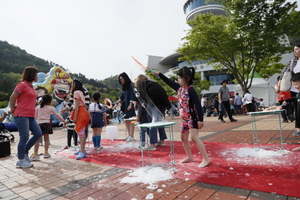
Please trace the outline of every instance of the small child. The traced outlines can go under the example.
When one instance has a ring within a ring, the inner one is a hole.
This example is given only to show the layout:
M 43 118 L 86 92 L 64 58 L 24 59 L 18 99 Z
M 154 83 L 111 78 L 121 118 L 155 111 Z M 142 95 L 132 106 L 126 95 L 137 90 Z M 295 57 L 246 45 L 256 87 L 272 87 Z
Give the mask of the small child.
M 80 140 L 80 149 L 79 151 L 74 153 L 74 155 L 78 155 L 76 157 L 77 160 L 85 158 L 87 153 L 85 150 L 86 138 L 87 138 L 85 132 L 87 126 L 89 125 L 90 117 L 85 105 L 85 95 L 84 97 L 85 91 L 82 81 L 78 79 L 74 79 L 72 85 L 72 93 L 74 100 L 74 109 L 71 113 L 71 118 L 74 122 L 75 126 L 74 128 L 78 135 Z
M 94 102 L 89 105 L 89 110 L 88 110 L 91 116 L 91 127 L 93 131 L 93 135 L 92 140 L 94 145 L 94 149 L 97 150 L 99 150 L 103 148 L 100 144 L 101 144 L 101 137 L 102 129 L 105 125 L 106 127 L 107 121 L 106 114 L 104 110 L 104 105 L 102 104 L 100 104 L 101 94 L 98 92 L 96 92 L 92 95 Z
M 63 149 L 67 149 L 71 147 L 71 140 L 73 136 L 74 143 L 74 147 L 78 146 L 78 136 L 74 129 L 75 125 L 73 121 L 73 119 L 72 121 L 69 115 L 65 120 L 67 123 L 66 127 L 67 129 L 67 146 Z M 72 111 L 72 107 L 70 105 L 70 112 Z
M 36 107 L 35 117 L 41 129 L 42 133 L 44 137 L 44 147 L 45 151 L 43 155 L 44 155 L 44 158 L 48 158 L 52 156 L 48 153 L 49 146 L 49 134 L 53 134 L 52 123 L 51 125 L 50 118 L 51 114 L 54 114 L 60 121 L 64 122 L 64 120 L 61 115 L 56 112 L 54 107 L 50 105 L 52 101 L 52 96 L 48 94 L 47 94 L 42 97 L 42 99 L 41 104 Z M 39 142 L 38 140 L 35 144 L 34 149 L 34 153 L 31 157 L 31 161 L 36 161 L 40 160 L 38 152 L 39 146 Z
M 158 76 L 171 87 L 176 91 L 177 91 L 180 105 L 180 115 L 182 120 L 181 127 L 181 137 L 182 141 L 187 157 L 180 162 L 183 163 L 189 162 L 193 161 L 193 158 L 191 148 L 189 140 L 189 132 L 191 132 L 191 138 L 194 143 L 197 147 L 201 154 L 202 154 L 203 158 L 202 162 L 197 166 L 204 167 L 208 165 L 210 161 L 209 157 L 208 157 L 206 149 L 203 143 L 198 136 L 198 131 L 204 126 L 203 119 L 203 110 L 199 99 L 193 87 L 191 86 L 193 83 L 195 73 L 195 69 L 192 67 L 182 67 L 177 73 L 178 83 L 177 83 L 158 72 L 152 73 L 156 76 Z

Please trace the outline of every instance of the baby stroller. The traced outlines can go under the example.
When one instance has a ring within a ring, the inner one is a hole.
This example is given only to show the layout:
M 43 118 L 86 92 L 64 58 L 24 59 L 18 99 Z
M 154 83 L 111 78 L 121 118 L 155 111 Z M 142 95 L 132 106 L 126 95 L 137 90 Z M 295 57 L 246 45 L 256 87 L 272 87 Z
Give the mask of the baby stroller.
M 5 124 L 2 123 L 2 121 L 0 121 L 0 136 L 4 136 L 8 133 L 10 132 L 5 128 Z M 14 138 L 15 139 L 13 135 L 12 134 L 8 134 L 10 135 L 5 137 L 9 137 L 9 140 L 12 142 L 14 142 Z
M 9 155 L 11 154 L 10 147 L 10 143 L 13 142 L 14 142 L 14 136 L 11 134 L 8 136 L 5 134 L 8 133 L 8 130 L 5 129 L 5 125 L 4 125 L 1 120 L 0 123 L 0 157 L 4 157 Z

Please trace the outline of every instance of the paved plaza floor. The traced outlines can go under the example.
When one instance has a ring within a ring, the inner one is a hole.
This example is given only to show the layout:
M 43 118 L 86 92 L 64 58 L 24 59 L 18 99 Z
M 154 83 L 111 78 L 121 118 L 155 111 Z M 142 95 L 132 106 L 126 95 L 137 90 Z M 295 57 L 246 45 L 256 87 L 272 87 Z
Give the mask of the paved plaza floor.
M 286 196 L 263 192 L 203 183 L 190 180 L 172 179 L 158 183 L 159 188 L 164 188 L 163 192 L 156 188 L 149 187 L 149 185 L 141 183 L 121 183 L 120 179 L 128 175 L 129 171 L 125 169 L 91 163 L 59 156 L 54 153 L 66 146 L 67 136 L 67 132 L 55 127 L 54 134 L 50 136 L 51 144 L 50 149 L 51 158 L 45 159 L 41 156 L 41 160 L 34 163 L 34 168 L 20 169 L 15 167 L 17 160 L 16 153 L 16 149 L 19 137 L 17 132 L 12 132 L 16 137 L 16 141 L 11 144 L 11 155 L 0 159 L 0 199 L 54 199 L 58 200 L 71 199 L 78 199 L 128 200 L 151 199 L 171 200 L 175 199 L 210 200 L 216 199 L 221 200 L 266 199 L 295 200 L 300 198 Z M 218 121 L 216 117 L 205 117 L 205 126 L 199 133 L 199 137 L 206 142 L 237 143 L 253 143 L 252 132 L 252 124 L 248 115 L 242 116 L 233 116 L 239 121 L 231 122 L 225 117 L 226 124 Z M 256 129 L 264 131 L 260 142 L 266 144 L 280 144 L 279 132 L 278 117 L 274 116 L 261 116 L 257 118 Z M 291 134 L 295 131 L 293 123 L 283 123 L 282 126 L 284 143 L 295 144 L 300 144 L 300 137 L 295 137 Z M 178 116 L 173 119 L 167 118 L 168 121 L 175 121 L 174 130 L 174 141 L 180 141 L 180 120 Z M 114 124 L 118 129 L 118 138 L 126 138 L 125 124 Z M 135 129 L 135 138 L 139 138 L 138 128 Z M 106 128 L 103 129 L 102 137 L 106 138 Z M 89 128 L 89 140 L 91 140 L 92 130 Z M 40 147 L 40 153 L 43 153 L 43 147 Z

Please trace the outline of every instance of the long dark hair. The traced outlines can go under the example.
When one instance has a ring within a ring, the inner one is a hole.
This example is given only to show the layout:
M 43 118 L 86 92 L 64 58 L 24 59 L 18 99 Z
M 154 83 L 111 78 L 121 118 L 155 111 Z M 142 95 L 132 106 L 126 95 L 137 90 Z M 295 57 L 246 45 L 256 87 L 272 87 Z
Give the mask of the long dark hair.
M 46 105 L 50 104 L 52 100 L 52 96 L 48 94 L 47 94 L 43 96 L 42 95 L 42 99 L 40 107 L 42 108 L 43 107 Z
M 132 81 L 131 80 L 127 74 L 128 73 L 122 72 L 118 77 L 119 84 L 123 85 L 122 86 L 122 89 L 123 91 L 128 90 L 130 85 L 131 85 Z M 120 78 L 121 76 L 124 80 L 124 84 L 121 83 Z
M 33 82 L 35 79 L 37 72 L 38 74 L 38 69 L 36 67 L 30 66 L 26 66 L 28 67 L 24 68 L 21 80 L 22 81 L 27 80 L 25 81 Z
M 99 102 L 100 102 L 101 97 L 102 97 L 100 93 L 98 92 L 94 92 L 92 95 L 93 100 L 97 102 L 98 106 L 98 107 L 101 111 L 102 107 Z
M 179 69 L 177 73 L 177 75 L 184 79 L 189 87 L 191 85 L 193 84 L 193 80 L 195 80 L 194 75 L 195 77 L 195 69 L 192 67 L 184 67 L 180 69 Z
M 73 95 L 75 91 L 78 90 L 82 91 L 84 95 L 84 90 L 82 81 L 78 79 L 73 79 L 73 83 L 75 86 L 73 90 L 72 89 L 72 93 Z

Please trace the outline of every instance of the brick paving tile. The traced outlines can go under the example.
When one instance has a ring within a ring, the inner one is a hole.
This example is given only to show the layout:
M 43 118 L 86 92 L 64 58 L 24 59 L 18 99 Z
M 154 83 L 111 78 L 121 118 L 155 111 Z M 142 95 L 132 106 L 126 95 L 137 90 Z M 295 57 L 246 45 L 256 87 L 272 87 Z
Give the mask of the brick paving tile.
M 102 199 L 118 199 L 118 198 L 115 197 L 120 197 L 119 199 L 132 199 L 134 196 L 135 195 L 130 193 L 126 190 L 123 190 L 119 188 L 106 188 L 101 190 L 100 190 L 89 195 L 88 197 L 91 198 L 99 199 L 99 197 L 102 197 Z M 113 195 L 108 192 L 111 192 L 113 190 L 119 190 L 126 191 L 121 193 L 117 196 L 111 196 Z M 127 198 L 122 198 L 125 197 Z
M 178 196 L 178 198 L 187 199 L 191 199 L 199 193 L 202 189 L 197 187 L 191 187 L 189 188 Z
M 49 190 L 48 189 L 44 187 L 40 186 L 42 187 L 38 187 L 31 190 L 32 191 L 37 194 L 40 194 L 45 192 Z
M 57 200 L 68 200 L 70 199 L 63 196 L 60 197 L 54 199 Z
M 97 188 L 91 188 L 87 190 L 82 192 L 78 193 L 79 194 L 71 197 L 70 198 L 70 199 L 79 200 L 89 197 L 93 194 L 94 194 L 99 191 L 101 191 L 101 189 Z
M 17 141 L 11 145 L 12 149 L 12 155 L 4 158 L 0 158 L 0 166 L 1 170 L 0 179 L 0 195 L 7 195 L 6 199 L 27 199 L 31 200 L 42 199 L 53 199 L 57 200 L 76 199 L 85 199 L 89 200 L 93 199 L 116 200 L 148 199 L 159 200 L 179 200 L 186 199 L 199 200 L 214 199 L 223 200 L 228 199 L 232 200 L 239 199 L 255 200 L 259 197 L 254 195 L 256 191 L 247 190 L 211 185 L 189 180 L 177 179 L 172 179 L 156 183 L 157 188 L 148 184 L 138 183 L 131 184 L 119 182 L 122 178 L 127 176 L 132 170 L 111 167 L 62 157 L 55 155 L 55 149 L 65 147 L 66 139 L 66 132 L 57 129 L 58 134 L 53 134 L 51 138 L 50 154 L 53 155 L 50 159 L 41 158 L 40 162 L 34 162 L 34 168 L 20 170 L 15 168 L 15 164 L 17 159 L 14 155 L 16 153 Z M 199 135 L 204 142 L 218 142 L 239 144 L 244 143 L 253 144 L 252 131 L 252 125 L 250 120 L 250 116 L 234 116 L 238 121 L 233 123 L 229 122 L 228 118 L 225 118 L 226 123 L 222 123 L 215 117 L 205 117 L 205 126 L 199 131 Z M 278 117 L 259 116 L 256 123 L 259 139 L 261 143 L 280 144 L 278 128 Z M 295 130 L 294 123 L 282 124 L 283 142 L 294 143 L 300 143 L 300 137 L 295 137 L 292 135 Z M 180 134 L 180 117 L 175 117 L 174 121 L 178 122 L 173 128 L 175 141 L 181 141 Z M 118 125 L 119 138 L 125 138 L 126 129 L 124 124 Z M 285 200 L 299 200 L 299 198 L 287 197 Z M 106 128 L 103 131 L 103 138 L 105 138 L 106 132 Z M 138 129 L 136 127 L 135 132 L 137 138 Z M 13 133 L 16 137 L 18 141 L 18 133 Z
M 260 200 L 262 199 L 252 198 L 254 197 L 249 197 L 245 200 Z M 269 199 L 268 198 L 268 200 L 269 200 Z
M 63 195 L 67 198 L 71 198 L 80 194 L 81 193 L 82 193 L 92 188 L 92 185 L 88 185 L 88 186 L 81 187 L 81 188 L 69 193 L 65 195 Z
M 197 184 L 197 181 L 191 180 L 184 180 L 184 181 L 180 183 L 180 184 L 188 186 L 191 186 L 195 184 L 196 182 Z
M 36 195 L 37 195 L 37 194 L 31 191 L 26 191 L 18 194 L 20 195 L 18 196 L 24 197 L 22 198 L 27 199 Z
M 176 197 L 183 193 L 186 189 L 187 191 L 187 187 L 183 185 L 175 185 L 172 187 L 171 187 L 172 185 L 169 186 L 163 189 L 164 193 L 165 193 L 172 196 L 176 196 Z
M 177 198 L 176 196 L 168 195 L 170 194 L 166 194 L 162 196 L 158 199 L 161 200 L 173 200 Z
M 228 193 L 220 192 L 219 191 L 215 193 L 207 200 L 244 200 L 248 197 L 245 196 L 242 196 Z
M 161 197 L 165 195 L 164 190 L 160 188 L 154 191 L 152 191 L 153 195 L 153 198 L 154 200 L 161 199 Z M 144 199 L 146 198 L 145 196 Z
M 140 197 L 146 197 L 149 193 L 153 193 L 155 190 L 154 191 L 150 189 L 146 188 L 144 188 L 140 185 L 136 185 L 138 186 L 133 187 L 128 190 L 128 192 L 130 192 L 139 196 Z
M 200 200 L 209 199 L 215 192 L 215 190 L 208 189 L 204 189 L 202 190 L 196 195 L 191 199 L 194 200 L 198 200 L 202 199 Z

